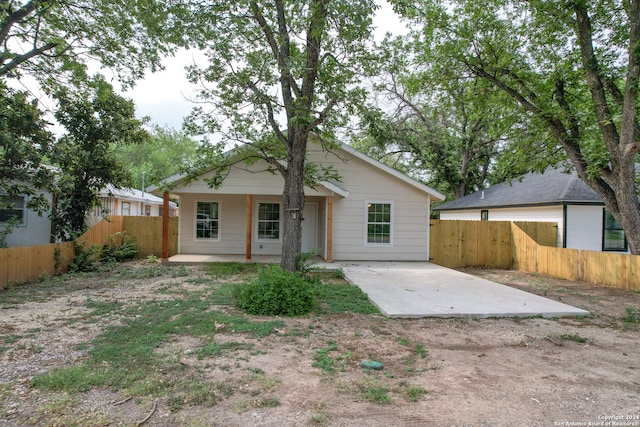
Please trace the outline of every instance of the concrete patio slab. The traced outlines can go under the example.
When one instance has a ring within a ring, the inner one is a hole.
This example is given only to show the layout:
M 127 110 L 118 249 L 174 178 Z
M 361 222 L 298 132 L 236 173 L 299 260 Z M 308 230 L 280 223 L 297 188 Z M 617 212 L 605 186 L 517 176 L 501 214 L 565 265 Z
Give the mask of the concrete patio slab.
M 524 317 L 539 316 L 548 317 L 581 316 L 590 314 L 584 310 L 500 284 L 426 262 L 379 262 L 357 263 L 334 263 L 344 271 L 347 279 L 362 289 L 385 316 L 399 318 L 439 317 L 480 318 L 497 317 Z

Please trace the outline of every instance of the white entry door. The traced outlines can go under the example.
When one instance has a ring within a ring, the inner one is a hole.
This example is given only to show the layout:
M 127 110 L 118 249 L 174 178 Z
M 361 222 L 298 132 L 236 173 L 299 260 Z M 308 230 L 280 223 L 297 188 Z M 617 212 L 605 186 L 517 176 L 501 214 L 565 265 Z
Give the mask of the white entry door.
M 302 223 L 302 252 L 307 253 L 317 248 L 317 215 L 318 205 L 313 203 L 308 203 L 304 205 L 303 214 L 304 221 Z

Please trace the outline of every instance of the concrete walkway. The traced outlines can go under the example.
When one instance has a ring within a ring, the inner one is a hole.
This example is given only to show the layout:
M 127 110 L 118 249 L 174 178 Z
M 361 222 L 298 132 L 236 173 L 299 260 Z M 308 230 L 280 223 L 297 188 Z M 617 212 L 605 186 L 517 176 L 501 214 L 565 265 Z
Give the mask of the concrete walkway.
M 343 269 L 347 279 L 362 289 L 385 316 L 410 318 L 427 317 L 454 317 L 469 318 L 542 316 L 547 317 L 576 316 L 587 315 L 587 311 L 513 288 L 426 262 L 342 262 L 326 263 L 319 258 L 313 262 L 317 267 L 329 270 Z M 169 259 L 169 263 L 242 262 L 246 262 L 245 257 L 237 255 L 176 255 Z M 280 256 L 254 256 L 251 262 L 264 263 L 279 263 Z
M 426 262 L 370 262 L 366 263 L 334 263 L 344 271 L 347 279 L 361 288 L 385 316 L 410 318 L 425 317 L 450 317 L 473 318 L 502 317 L 527 317 L 532 316 L 555 317 L 588 315 L 587 311 L 500 284 Z

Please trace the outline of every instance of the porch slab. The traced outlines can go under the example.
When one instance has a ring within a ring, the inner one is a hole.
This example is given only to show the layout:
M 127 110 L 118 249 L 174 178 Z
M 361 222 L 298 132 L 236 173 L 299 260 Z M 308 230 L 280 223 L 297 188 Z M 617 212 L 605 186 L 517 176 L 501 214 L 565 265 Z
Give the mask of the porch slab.
M 396 318 L 442 317 L 473 318 L 506 317 L 531 317 L 535 316 L 550 317 L 579 316 L 589 315 L 587 311 L 536 295 L 457 271 L 426 262 L 379 262 L 359 263 L 336 263 L 344 272 L 347 279 L 361 288 L 368 296 L 371 302 L 378 307 L 385 316 Z

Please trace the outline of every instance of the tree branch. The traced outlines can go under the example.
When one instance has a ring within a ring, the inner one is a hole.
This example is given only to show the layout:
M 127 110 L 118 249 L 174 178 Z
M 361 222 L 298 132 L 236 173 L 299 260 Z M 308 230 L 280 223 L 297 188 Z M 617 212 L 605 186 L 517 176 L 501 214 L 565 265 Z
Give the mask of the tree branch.
M 628 162 L 633 162 L 638 151 L 638 119 L 637 114 L 638 86 L 640 79 L 640 1 L 636 0 L 630 0 L 627 11 L 629 19 L 629 56 L 628 63 L 621 123 L 621 143 L 623 147 L 624 156 L 629 159 Z
M 611 153 L 615 153 L 620 141 L 618 132 L 607 102 L 601 77 L 598 62 L 593 49 L 592 34 L 592 29 L 589 15 L 585 4 L 581 2 L 574 2 L 574 11 L 576 15 L 576 30 L 578 38 L 578 43 L 581 51 L 582 57 L 583 68 L 585 72 L 587 84 L 590 90 L 596 116 L 605 143 Z
M 37 3 L 32 0 L 24 5 L 19 9 L 13 12 L 10 12 L 2 22 L 2 26 L 0 28 L 0 44 L 5 42 L 12 27 L 15 24 L 30 14 L 34 11 Z
M 54 43 L 48 43 L 38 48 L 33 49 L 25 54 L 17 56 L 11 61 L 9 63 L 5 64 L 0 67 L 0 76 L 4 75 L 16 68 L 21 64 L 27 61 L 36 56 L 44 53 L 49 50 L 53 49 L 57 45 Z

